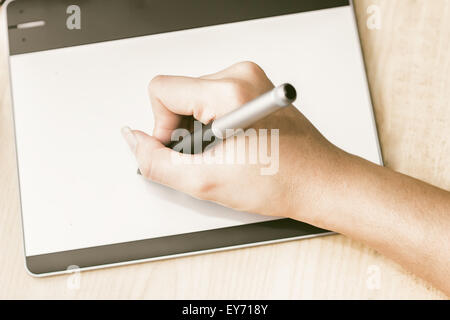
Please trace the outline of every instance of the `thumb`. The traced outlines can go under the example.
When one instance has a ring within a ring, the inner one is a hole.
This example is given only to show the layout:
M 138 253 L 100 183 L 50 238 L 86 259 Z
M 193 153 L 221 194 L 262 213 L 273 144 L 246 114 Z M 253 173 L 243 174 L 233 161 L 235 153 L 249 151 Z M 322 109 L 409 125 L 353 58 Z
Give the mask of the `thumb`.
M 170 187 L 197 197 L 202 198 L 200 193 L 203 188 L 204 178 L 208 176 L 208 170 L 199 164 L 195 164 L 194 157 L 199 155 L 182 154 L 168 148 L 157 139 L 141 131 L 135 130 L 126 127 L 122 129 L 122 134 L 136 158 L 141 174 L 147 179 Z M 173 160 L 178 158 L 178 162 Z

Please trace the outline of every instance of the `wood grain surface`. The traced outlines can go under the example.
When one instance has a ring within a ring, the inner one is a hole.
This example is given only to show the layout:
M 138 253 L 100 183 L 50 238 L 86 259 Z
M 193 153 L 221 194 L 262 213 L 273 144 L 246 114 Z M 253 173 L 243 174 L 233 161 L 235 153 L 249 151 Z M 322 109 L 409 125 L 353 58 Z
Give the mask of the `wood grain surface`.
M 0 292 L 0 298 L 96 298 L 109 299 L 140 298 L 257 299 L 309 299 L 313 298 L 338 299 L 447 299 L 444 294 L 366 246 L 340 235 L 194 256 L 99 270 L 80 273 L 80 288 L 72 286 L 73 276 L 65 275 L 43 278 L 33 278 L 25 272 L 16 168 L 14 138 L 5 41 L 5 30 L 1 30 L 0 47 Z M 385 165 L 393 169 L 426 181 L 450 191 L 450 0 L 355 0 L 355 6 Z M 372 15 L 366 11 L 372 5 L 381 12 L 381 29 L 368 29 L 367 19 Z M 372 286 L 370 281 L 378 272 L 380 281 L 378 286 Z

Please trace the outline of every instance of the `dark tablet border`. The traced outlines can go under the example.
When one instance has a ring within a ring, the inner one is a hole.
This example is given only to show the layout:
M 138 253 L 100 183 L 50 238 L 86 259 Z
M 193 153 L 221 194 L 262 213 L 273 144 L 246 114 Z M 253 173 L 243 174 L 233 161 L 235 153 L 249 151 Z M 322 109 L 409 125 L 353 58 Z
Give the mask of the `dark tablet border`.
M 26 53 L 127 38 L 229 23 L 282 15 L 296 13 L 312 11 L 350 5 L 349 0 L 125 0 L 17 0 L 8 4 L 7 9 L 10 55 Z M 66 14 L 67 6 L 76 4 L 81 8 L 81 30 L 69 30 L 66 26 L 66 21 L 70 14 Z M 17 24 L 41 20 L 46 22 L 45 26 L 27 29 L 17 29 Z
M 174 256 L 193 254 L 217 250 L 275 242 L 287 241 L 299 238 L 326 235 L 334 233 L 307 224 L 289 219 L 281 219 L 270 221 L 163 237 L 119 243 L 31 256 L 25 256 L 27 269 L 33 276 L 41 276 L 56 273 L 65 272 L 73 266 L 82 269 L 130 263 L 167 258 Z M 90 43 L 114 40 L 220 24 L 309 11 L 346 6 L 350 5 L 349 0 L 264 0 L 264 5 L 272 4 L 271 10 L 265 10 L 266 6 L 257 6 L 260 0 L 247 0 L 245 9 L 234 16 L 227 15 L 227 19 L 182 26 L 178 25 L 176 29 L 167 29 L 167 26 L 147 26 L 147 32 L 141 34 L 132 28 L 127 28 L 127 34 L 115 34 L 108 32 L 99 35 L 94 32 L 79 32 L 77 37 L 75 31 L 69 35 L 64 31 L 59 31 L 55 34 L 48 32 L 52 19 L 48 20 L 45 28 L 39 29 L 14 29 L 14 24 L 38 20 L 33 10 L 24 11 L 29 15 L 17 15 L 11 19 L 9 9 L 14 4 L 21 3 L 14 10 L 20 11 L 23 6 L 33 4 L 32 8 L 36 9 L 40 3 L 41 19 L 48 16 L 47 12 L 52 12 L 51 7 L 77 3 L 86 4 L 88 0 L 71 1 L 67 0 L 16 0 L 8 5 L 7 10 L 8 16 L 10 55 L 47 50 Z M 134 0 L 134 3 L 174 3 L 178 0 Z M 233 4 L 235 8 L 240 6 L 244 0 L 220 0 L 219 3 Z M 29 36 L 37 36 L 34 41 L 20 41 L 24 34 L 19 32 L 26 32 L 27 40 L 30 40 Z M 56 45 L 51 40 L 53 35 L 62 42 Z M 192 3 L 203 4 L 210 0 L 193 0 Z M 107 0 L 111 3 L 119 0 Z M 54 19 L 61 21 L 60 17 Z
M 279 219 L 270 221 L 242 225 L 162 237 L 112 244 L 31 256 L 26 256 L 26 263 L 28 271 L 35 275 L 67 271 L 75 267 L 81 269 L 95 266 L 99 267 L 107 265 L 134 262 L 156 258 L 161 258 L 191 253 L 196 253 L 209 250 L 215 250 L 265 242 L 281 240 L 305 236 L 316 236 L 330 234 L 332 232 L 290 219 Z

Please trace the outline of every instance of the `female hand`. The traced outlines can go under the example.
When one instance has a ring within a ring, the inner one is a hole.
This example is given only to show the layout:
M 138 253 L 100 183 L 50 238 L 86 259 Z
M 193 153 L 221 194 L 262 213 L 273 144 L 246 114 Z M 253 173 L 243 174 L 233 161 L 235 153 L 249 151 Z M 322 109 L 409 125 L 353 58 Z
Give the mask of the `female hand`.
M 141 131 L 132 131 L 126 128 L 123 133 L 136 156 L 141 173 L 146 178 L 189 194 L 199 199 L 210 200 L 234 209 L 267 215 L 291 217 L 312 223 L 321 224 L 319 214 L 325 210 L 324 195 L 333 188 L 333 181 L 339 180 L 339 165 L 347 155 L 328 142 L 304 116 L 293 106 L 287 107 L 254 124 L 257 135 L 260 142 L 258 148 L 251 148 L 251 137 L 241 134 L 226 140 L 221 144 L 202 154 L 192 155 L 182 155 L 164 146 L 170 142 L 173 131 L 178 128 L 189 128 L 192 124 L 193 118 L 206 124 L 266 92 L 274 87 L 262 69 L 252 62 L 241 62 L 217 73 L 197 78 L 170 76 L 157 76 L 150 82 L 149 93 L 155 119 L 155 125 L 152 137 Z M 262 163 L 260 155 L 262 144 L 266 144 L 272 163 Z M 238 150 L 230 157 L 229 144 L 236 146 L 247 146 L 242 150 Z M 245 152 L 246 162 L 239 164 L 237 160 L 238 152 Z M 252 156 L 258 158 L 257 164 L 250 161 Z M 175 156 L 186 161 L 174 161 Z M 265 133 L 267 129 L 267 137 L 260 137 Z M 221 164 L 224 158 L 229 160 Z

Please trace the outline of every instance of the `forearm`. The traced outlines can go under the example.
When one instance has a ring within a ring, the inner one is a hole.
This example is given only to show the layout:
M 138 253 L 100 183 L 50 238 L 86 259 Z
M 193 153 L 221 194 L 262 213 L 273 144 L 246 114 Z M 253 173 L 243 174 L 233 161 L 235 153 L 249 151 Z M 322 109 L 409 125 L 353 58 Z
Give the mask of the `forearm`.
M 427 279 L 450 295 L 450 193 L 415 179 L 375 165 L 357 157 L 344 154 L 339 165 L 340 178 L 335 179 L 334 192 L 327 191 L 326 201 L 327 205 L 321 207 L 320 219 L 314 222 L 322 227 L 339 232 L 350 237 L 364 242 L 381 253 L 395 260 L 409 270 Z

